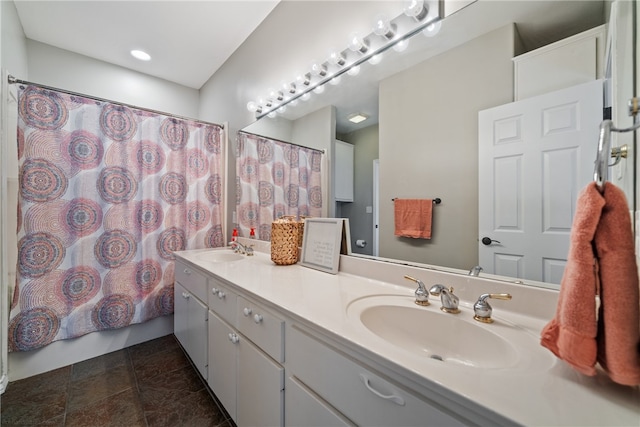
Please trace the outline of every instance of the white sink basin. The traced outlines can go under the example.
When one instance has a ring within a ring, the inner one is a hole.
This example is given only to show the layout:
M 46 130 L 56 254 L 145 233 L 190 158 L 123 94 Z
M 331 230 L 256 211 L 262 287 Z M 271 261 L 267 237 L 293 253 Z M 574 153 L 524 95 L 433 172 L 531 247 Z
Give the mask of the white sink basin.
M 455 314 L 445 313 L 439 310 L 440 301 L 432 300 L 430 306 L 419 306 L 414 303 L 414 298 L 410 296 L 385 295 L 360 298 L 350 303 L 347 308 L 348 317 L 359 322 L 374 339 L 417 358 L 444 364 L 450 366 L 462 366 L 485 369 L 499 369 L 521 367 L 528 369 L 550 367 L 555 360 L 538 343 L 537 337 L 516 325 L 498 318 L 491 324 L 480 323 L 473 319 L 473 309 L 461 307 L 461 313 Z
M 195 255 L 195 258 L 201 261 L 209 262 L 214 263 L 229 262 L 243 260 L 246 255 L 244 255 L 225 250 L 221 250 L 217 251 L 214 250 Z

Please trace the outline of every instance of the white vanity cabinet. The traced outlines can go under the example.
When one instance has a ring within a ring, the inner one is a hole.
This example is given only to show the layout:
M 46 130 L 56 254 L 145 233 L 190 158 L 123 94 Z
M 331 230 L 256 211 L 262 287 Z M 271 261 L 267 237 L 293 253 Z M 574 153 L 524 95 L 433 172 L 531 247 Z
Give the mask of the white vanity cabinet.
M 434 402 L 429 401 L 390 379 L 378 374 L 373 367 L 369 367 L 328 344 L 319 340 L 295 325 L 287 328 L 287 384 L 297 385 L 287 389 L 286 419 L 288 426 L 304 420 L 307 424 L 314 425 L 410 426 L 425 425 L 450 426 L 461 426 L 470 424 Z M 306 412 L 308 418 L 302 418 Z
M 208 311 L 205 303 L 206 299 L 207 277 L 176 259 L 175 268 L 174 299 L 174 331 L 175 335 L 202 376 L 206 379 L 207 375 L 207 331 Z
M 279 426 L 284 425 L 284 369 L 281 364 L 284 360 L 284 321 L 270 311 L 244 297 L 237 294 L 214 278 L 210 278 L 209 307 L 209 366 L 208 384 L 239 427 L 260 425 Z

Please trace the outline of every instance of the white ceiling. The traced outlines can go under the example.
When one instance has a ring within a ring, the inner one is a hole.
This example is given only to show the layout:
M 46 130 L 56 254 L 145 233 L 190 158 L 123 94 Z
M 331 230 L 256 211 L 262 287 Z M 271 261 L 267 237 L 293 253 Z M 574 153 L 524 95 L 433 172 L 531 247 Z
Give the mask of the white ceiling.
M 98 0 L 66 1 L 50 0 L 43 1 L 15 0 L 17 11 L 27 38 L 194 88 L 199 89 L 210 77 L 245 40 L 273 9 L 280 0 L 227 1 L 219 0 L 196 1 L 182 0 L 165 1 L 151 0 L 136 1 Z M 144 50 L 152 56 L 152 60 L 146 63 L 135 59 L 128 53 L 133 49 Z

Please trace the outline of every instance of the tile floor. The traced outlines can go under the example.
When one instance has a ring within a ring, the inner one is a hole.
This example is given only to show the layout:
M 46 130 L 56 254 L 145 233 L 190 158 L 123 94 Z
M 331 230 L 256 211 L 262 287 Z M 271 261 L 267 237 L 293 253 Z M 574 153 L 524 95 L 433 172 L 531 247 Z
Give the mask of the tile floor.
M 164 426 L 210 426 L 233 427 L 233 423 L 225 412 L 220 409 L 173 335 L 163 337 L 39 375 L 10 383 L 5 393 L 0 397 L 1 411 L 1 426 L 45 425 L 50 426 L 143 426 L 147 427 Z

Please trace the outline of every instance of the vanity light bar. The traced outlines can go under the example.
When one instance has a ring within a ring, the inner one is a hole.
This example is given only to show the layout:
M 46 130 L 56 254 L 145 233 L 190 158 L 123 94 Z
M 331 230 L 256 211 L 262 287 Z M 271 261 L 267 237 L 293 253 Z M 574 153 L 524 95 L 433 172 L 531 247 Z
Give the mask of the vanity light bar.
M 269 99 L 263 105 L 253 102 L 248 102 L 248 109 L 251 104 L 250 111 L 255 111 L 257 119 L 267 116 L 273 117 L 276 111 L 288 104 L 299 99 L 307 99 L 312 91 L 319 93 L 323 89 L 323 85 L 366 62 L 419 33 L 431 25 L 438 23 L 443 19 L 444 11 L 441 0 L 425 0 L 423 1 L 412 1 L 411 3 L 423 4 L 424 9 L 422 14 L 412 15 L 406 12 L 389 21 L 396 33 L 393 38 L 388 38 L 386 33 L 381 36 L 373 31 L 362 39 L 363 45 L 358 51 L 354 51 L 349 47 L 335 54 L 339 61 L 332 58 L 323 63 L 315 64 L 322 72 L 308 73 L 304 74 L 303 82 L 298 79 L 298 85 L 292 83 L 293 87 L 301 89 L 283 99 Z M 408 25 L 401 23 L 405 21 L 417 22 L 418 24 L 401 35 L 399 29 Z M 316 82 L 312 81 L 313 77 L 317 77 Z M 349 57 L 356 57 L 350 62 Z M 329 72 L 330 69 L 337 69 L 333 72 Z

